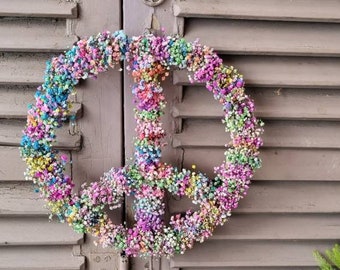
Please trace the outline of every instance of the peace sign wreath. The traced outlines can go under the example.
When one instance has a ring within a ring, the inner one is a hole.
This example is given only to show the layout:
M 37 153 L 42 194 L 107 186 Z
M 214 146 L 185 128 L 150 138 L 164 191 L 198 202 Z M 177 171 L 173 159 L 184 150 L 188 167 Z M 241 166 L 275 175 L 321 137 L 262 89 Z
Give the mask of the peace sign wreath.
M 128 38 L 121 30 L 112 34 L 108 31 L 79 41 L 67 52 L 51 59 L 47 64 L 44 83 L 39 87 L 35 95 L 36 103 L 29 108 L 27 122 L 21 144 L 21 154 L 28 167 L 26 177 L 37 185 L 51 212 L 59 217 L 61 221 L 67 221 L 76 231 L 96 235 L 103 246 L 112 246 L 130 256 L 171 256 L 192 247 L 194 241 L 202 241 L 211 235 L 216 226 L 224 224 L 239 201 L 246 193 L 255 169 L 260 168 L 259 148 L 262 144 L 261 136 L 263 124 L 254 117 L 254 103 L 244 92 L 244 80 L 235 68 L 223 65 L 222 61 L 212 49 L 197 42 L 191 43 L 177 36 L 157 36 L 150 34 Z M 55 132 L 69 117 L 72 104 L 68 98 L 80 80 L 95 76 L 125 59 L 135 82 L 132 89 L 136 103 L 135 115 L 137 136 L 134 143 L 135 148 L 133 164 L 118 168 L 113 168 L 102 176 L 100 181 L 82 185 L 81 191 L 77 194 L 71 192 L 74 184 L 70 176 L 65 174 L 65 165 L 68 161 L 66 157 L 60 154 L 52 147 L 56 140 Z M 165 134 L 160 119 L 166 104 L 165 97 L 160 82 L 168 76 L 171 67 L 188 70 L 194 73 L 192 81 L 205 83 L 207 89 L 223 107 L 225 130 L 230 133 L 232 142 L 226 145 L 225 160 L 221 165 L 215 168 L 215 178 L 209 179 L 204 173 L 176 168 L 161 161 L 161 150 Z M 110 209 L 119 208 L 125 195 L 135 197 L 135 225 L 128 229 L 125 224 L 113 224 L 104 209 L 107 205 Z M 165 206 L 163 200 L 166 191 L 177 196 L 187 196 L 200 207 L 198 211 L 189 210 L 184 214 L 172 215 L 167 226 L 164 220 Z

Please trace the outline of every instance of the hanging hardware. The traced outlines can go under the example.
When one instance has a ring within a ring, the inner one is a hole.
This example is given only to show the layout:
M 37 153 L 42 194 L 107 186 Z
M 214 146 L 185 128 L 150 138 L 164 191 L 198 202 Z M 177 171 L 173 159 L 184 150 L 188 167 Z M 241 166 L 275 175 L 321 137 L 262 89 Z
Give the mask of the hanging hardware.
M 144 4 L 145 4 L 149 6 L 154 7 L 159 5 L 163 3 L 165 1 L 163 0 L 143 0 Z
M 128 257 L 126 256 L 124 251 L 120 254 L 119 269 L 120 270 L 128 270 L 129 266 L 129 264 Z
M 76 116 L 74 115 L 70 115 L 69 118 L 69 134 L 73 136 L 81 134 L 80 133 L 80 131 L 76 120 Z

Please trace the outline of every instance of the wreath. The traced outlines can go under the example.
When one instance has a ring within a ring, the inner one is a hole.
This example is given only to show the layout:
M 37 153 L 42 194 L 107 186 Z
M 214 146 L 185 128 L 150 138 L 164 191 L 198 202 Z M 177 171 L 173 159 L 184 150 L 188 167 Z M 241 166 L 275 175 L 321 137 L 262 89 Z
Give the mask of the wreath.
M 58 216 L 61 221 L 65 221 L 79 233 L 90 233 L 98 237 L 100 242 L 104 247 L 111 246 L 130 256 L 170 256 L 174 254 L 182 253 L 196 241 L 202 241 L 211 235 L 216 226 L 224 224 L 239 201 L 246 193 L 255 169 L 260 168 L 259 147 L 263 144 L 260 136 L 263 124 L 254 117 L 254 103 L 244 92 L 244 79 L 234 67 L 223 65 L 222 60 L 212 49 L 197 42 L 191 43 L 177 36 L 157 36 L 150 34 L 128 38 L 121 30 L 114 33 L 106 32 L 79 41 L 71 49 L 47 62 L 44 82 L 37 90 L 35 95 L 36 103 L 29 108 L 27 122 L 21 144 L 21 155 L 27 164 L 26 179 L 34 181 L 44 198 L 51 213 Z M 65 165 L 69 162 L 66 156 L 58 154 L 53 145 L 57 139 L 55 133 L 69 118 L 72 105 L 68 95 L 75 93 L 75 87 L 81 79 L 88 79 L 117 65 L 124 59 L 136 83 L 132 88 L 136 103 L 135 115 L 137 136 L 134 142 L 134 163 L 120 168 L 113 168 L 104 174 L 99 181 L 83 185 L 78 194 L 72 191 L 74 184 L 70 176 L 65 174 Z M 231 143 L 227 144 L 223 163 L 215 168 L 215 178 L 209 179 L 204 173 L 174 167 L 161 161 L 161 151 L 165 134 L 160 118 L 167 103 L 160 82 L 168 76 L 171 67 L 183 69 L 194 73 L 192 81 L 205 83 L 207 89 L 223 107 L 225 130 L 230 133 Z M 124 224 L 113 224 L 106 211 L 106 207 L 112 209 L 120 207 L 124 196 L 135 196 L 135 224 L 129 228 Z M 166 191 L 180 197 L 186 196 L 199 206 L 198 211 L 188 210 L 184 213 L 172 215 L 167 226 L 164 219 L 165 207 L 163 200 Z

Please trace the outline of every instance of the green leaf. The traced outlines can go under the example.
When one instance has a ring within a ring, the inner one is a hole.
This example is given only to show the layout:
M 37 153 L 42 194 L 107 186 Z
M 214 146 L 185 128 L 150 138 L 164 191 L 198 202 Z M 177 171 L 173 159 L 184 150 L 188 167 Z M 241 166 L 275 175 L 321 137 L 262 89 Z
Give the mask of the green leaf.
M 313 254 L 314 257 L 318 263 L 321 270 L 334 270 L 330 263 L 317 251 L 314 251 Z
M 337 243 L 332 249 L 328 250 L 325 252 L 328 258 L 336 267 L 340 269 L 340 247 Z

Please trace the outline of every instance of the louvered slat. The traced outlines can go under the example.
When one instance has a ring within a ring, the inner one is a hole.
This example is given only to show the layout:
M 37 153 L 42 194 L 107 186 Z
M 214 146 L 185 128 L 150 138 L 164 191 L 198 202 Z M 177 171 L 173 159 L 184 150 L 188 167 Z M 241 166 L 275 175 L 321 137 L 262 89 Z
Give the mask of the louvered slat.
M 300 182 L 296 181 L 292 182 L 285 182 L 277 181 L 273 182 L 267 181 L 256 181 L 251 186 L 246 197 L 240 201 L 239 207 L 233 212 L 238 213 L 321 213 L 340 213 L 340 200 L 337 199 L 340 191 L 340 182 Z M 181 213 L 192 207 L 198 207 L 190 202 L 186 197 L 180 200 L 171 199 L 169 207 L 171 213 Z
M 83 243 L 83 235 L 74 232 L 67 224 L 59 222 L 55 220 L 51 221 L 46 217 L 42 218 L 15 218 L 10 218 L 0 218 L 0 246 L 5 245 L 42 245 L 46 246 L 51 245 L 75 245 Z M 24 224 L 25 229 L 22 228 Z
M 25 121 L 17 120 L 0 120 L 0 146 L 19 146 L 22 136 L 22 131 L 25 125 Z M 69 134 L 69 127 L 66 125 L 61 128 L 57 129 L 56 134 L 57 137 L 56 148 L 66 150 L 80 150 L 81 146 L 81 135 L 78 134 L 72 135 Z
M 0 181 L 15 181 L 24 180 L 24 173 L 26 169 L 25 164 L 21 159 L 18 147 L 8 147 L 0 146 Z
M 319 88 L 340 88 L 340 77 L 338 75 L 340 68 L 340 62 L 338 58 L 300 57 L 257 56 L 224 56 L 224 63 L 236 67 L 245 76 L 246 86 L 287 87 L 293 87 Z M 178 85 L 191 85 L 186 71 L 180 71 L 176 70 L 173 77 L 174 83 Z
M 28 0 L 2 0 L 0 8 L 0 16 L 25 17 L 44 17 L 63 18 L 67 18 L 69 19 L 77 17 L 77 3 L 69 1 L 45 0 L 36 0 L 32 1 Z
M 233 239 L 246 240 L 306 240 L 310 239 L 321 240 L 329 240 L 338 239 L 340 235 L 338 228 L 340 224 L 340 218 L 336 215 L 325 214 L 321 215 L 315 214 L 287 214 L 283 215 L 279 214 L 236 214 L 223 226 L 217 227 L 210 239 L 213 240 L 229 240 Z
M 50 59 L 51 55 L 38 53 L 34 54 L 25 54 L 5 53 L 0 56 L 0 84 L 14 84 L 18 85 L 22 84 L 27 85 L 37 85 L 43 83 L 44 72 L 46 65 L 46 61 Z
M 269 147 L 288 147 L 311 148 L 327 148 L 340 149 L 340 142 L 332 138 L 340 136 L 340 130 L 337 122 L 319 122 L 309 121 L 305 122 L 291 121 L 266 121 L 266 131 L 263 136 L 264 142 L 264 146 Z M 182 133 L 174 135 L 173 142 L 173 147 L 224 147 L 224 145 L 230 141 L 229 135 L 225 133 L 223 124 L 217 120 L 185 120 Z
M 73 43 L 77 41 L 77 36 L 66 36 L 66 21 L 57 21 L 50 19 L 39 19 L 31 20 L 15 19 L 17 20 L 9 19 L 2 19 L 0 26 L 0 34 L 2 38 L 0 40 L 0 51 L 3 52 L 9 51 L 40 52 L 59 52 L 71 47 Z
M 0 86 L 0 118 L 25 119 L 27 116 L 28 105 L 34 103 L 35 99 L 34 98 L 35 87 L 8 87 Z M 73 103 L 73 107 L 71 108 L 72 114 L 75 114 L 79 119 L 82 115 L 82 103 Z
M 278 180 L 291 181 L 340 181 L 340 150 L 312 149 L 298 149 L 268 148 L 262 150 L 260 155 L 264 164 L 261 169 L 256 171 L 254 176 L 254 180 L 276 181 Z M 191 168 L 192 163 L 197 166 L 197 170 L 208 173 L 211 177 L 213 174 L 213 168 L 222 163 L 224 159 L 224 149 L 212 148 L 203 148 L 186 148 L 183 155 L 184 160 L 183 165 L 186 168 Z M 293 160 L 295 162 L 287 162 Z
M 43 215 L 47 217 L 48 212 L 46 208 L 44 208 L 44 202 L 35 191 L 33 184 L 28 182 L 23 182 L 21 183 L 0 183 L 0 216 L 39 216 Z
M 0 146 L 0 180 L 5 182 L 10 181 L 24 181 L 24 172 L 26 171 L 26 167 L 25 163 L 21 159 L 18 147 Z M 67 174 L 71 176 L 71 164 L 67 164 L 65 169 Z M 69 152 L 61 152 L 68 156 L 69 160 L 72 158 Z
M 240 19 L 249 19 L 282 21 L 297 21 L 320 22 L 340 22 L 340 16 L 338 11 L 340 8 L 340 3 L 336 0 L 324 0 L 320 2 L 320 0 L 254 0 L 237 0 L 239 1 L 227 0 L 176 0 L 174 4 L 174 15 L 184 17 L 209 17 L 225 19 L 233 18 Z
M 16 270 L 18 269 L 25 270 L 83 270 L 85 267 L 85 258 L 81 256 L 72 256 L 72 246 L 57 247 L 59 246 L 51 247 L 44 246 L 38 247 L 22 247 L 0 247 L 0 270 Z
M 193 249 L 186 252 L 184 256 L 176 256 L 171 261 L 171 267 L 177 267 L 186 270 L 186 267 L 191 267 L 214 269 L 217 267 L 224 269 L 239 269 L 235 267 L 251 267 L 251 269 L 258 267 L 261 269 L 277 269 L 274 267 L 291 267 L 291 269 L 301 269 L 298 267 L 316 267 L 317 265 L 312 255 L 314 249 L 324 250 L 330 246 L 330 242 L 313 241 L 309 242 L 305 241 L 277 241 L 273 242 L 263 241 L 249 241 L 229 240 L 227 243 L 223 241 L 209 241 L 201 245 L 197 244 Z
M 340 24 L 319 24 L 287 22 L 242 21 L 231 20 L 195 19 L 188 19 L 185 24 L 185 38 L 192 40 L 199 38 L 200 42 L 213 48 L 220 53 L 237 54 L 274 55 L 315 56 L 340 56 L 340 48 L 336 45 L 340 43 Z
M 256 106 L 256 115 L 263 119 L 293 119 L 300 120 L 304 119 L 313 120 L 338 120 L 340 117 L 340 109 L 339 105 L 340 99 L 340 94 L 338 90 L 324 89 L 298 89 L 276 88 L 249 88 L 245 90 L 250 97 L 254 99 Z M 184 96 L 182 102 L 175 105 L 172 109 L 172 114 L 174 117 L 189 118 L 222 118 L 222 107 L 204 87 L 199 87 L 187 86 L 184 91 Z

